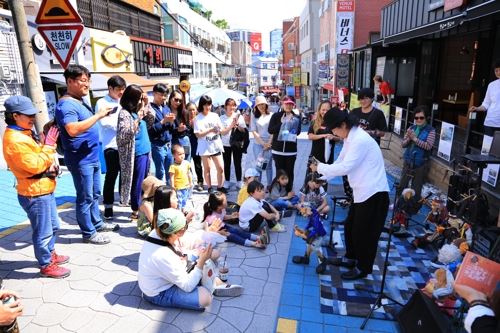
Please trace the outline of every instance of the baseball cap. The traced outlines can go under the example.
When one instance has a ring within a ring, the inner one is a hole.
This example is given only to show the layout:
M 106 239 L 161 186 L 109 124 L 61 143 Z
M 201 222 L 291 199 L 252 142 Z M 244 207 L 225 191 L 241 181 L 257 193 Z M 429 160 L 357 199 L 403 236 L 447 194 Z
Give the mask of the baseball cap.
M 163 235 L 170 235 L 175 233 L 179 231 L 185 227 L 186 223 L 186 219 L 183 213 L 179 210 L 172 208 L 168 208 L 166 209 L 162 209 L 158 211 L 157 221 L 157 225 Z
M 26 115 L 34 115 L 38 113 L 38 112 L 34 107 L 32 102 L 30 98 L 23 96 L 10 96 L 4 103 L 5 110 L 9 113 L 20 113 Z
M 282 101 L 283 104 L 293 104 L 295 107 L 295 101 L 289 96 L 285 96 Z
M 245 170 L 244 178 L 245 176 L 245 178 L 250 177 L 258 177 L 260 175 L 258 171 L 254 168 L 249 168 Z

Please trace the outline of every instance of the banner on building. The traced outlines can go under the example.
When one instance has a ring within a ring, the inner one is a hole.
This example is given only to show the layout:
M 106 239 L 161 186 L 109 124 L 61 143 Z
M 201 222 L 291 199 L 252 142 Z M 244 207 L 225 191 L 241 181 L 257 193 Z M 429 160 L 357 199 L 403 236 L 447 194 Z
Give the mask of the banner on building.
M 440 135 L 440 139 L 438 149 L 438 157 L 439 157 L 449 162 L 451 159 L 452 141 L 453 143 L 454 132 L 455 126 L 446 122 L 442 122 L 442 125 Z
M 336 53 L 341 54 L 350 52 L 353 48 L 354 34 L 354 14 L 355 16 L 354 7 L 354 0 L 349 1 L 337 1 L 336 28 Z
M 257 53 L 261 51 L 262 49 L 262 33 L 252 32 L 249 37 L 250 43 L 251 48 L 253 53 Z
M 483 173 L 482 180 L 492 186 L 495 187 L 497 182 L 499 169 L 500 169 L 500 165 L 496 164 L 487 164 L 487 166 L 484 170 Z M 491 147 L 493 137 L 484 135 L 483 140 L 483 142 L 481 152 L 482 155 L 488 155 Z
M 337 54 L 337 60 L 336 83 L 336 87 L 340 88 L 345 87 L 349 87 L 350 62 L 349 54 L 345 53 L 343 54 Z

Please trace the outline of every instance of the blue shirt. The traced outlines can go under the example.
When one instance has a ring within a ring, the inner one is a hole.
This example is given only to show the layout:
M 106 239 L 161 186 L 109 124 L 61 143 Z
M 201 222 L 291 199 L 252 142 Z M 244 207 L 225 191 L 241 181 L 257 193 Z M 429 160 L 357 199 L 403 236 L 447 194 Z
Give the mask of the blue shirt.
M 175 129 L 175 125 L 170 123 L 161 124 L 162 119 L 171 112 L 168 106 L 164 105 L 157 105 L 153 103 L 149 103 L 155 112 L 155 118 L 153 126 L 150 127 L 149 132 L 149 136 L 152 144 L 159 146 L 162 146 L 166 144 L 171 142 L 172 138 L 172 133 Z
M 64 150 L 64 156 L 66 164 L 79 166 L 90 163 L 99 163 L 99 125 L 95 124 L 84 132 L 73 137 L 68 134 L 65 127 L 68 124 L 83 121 L 93 116 L 92 108 L 81 101 L 71 98 L 65 98 L 58 101 L 55 112 L 55 117 L 60 130 L 61 140 Z
M 137 156 L 149 153 L 151 150 L 151 144 L 150 139 L 148 135 L 147 125 L 145 121 L 141 120 L 139 123 L 139 129 L 135 136 L 135 156 Z M 137 119 L 138 115 L 134 113 L 132 113 L 132 115 L 133 119 Z

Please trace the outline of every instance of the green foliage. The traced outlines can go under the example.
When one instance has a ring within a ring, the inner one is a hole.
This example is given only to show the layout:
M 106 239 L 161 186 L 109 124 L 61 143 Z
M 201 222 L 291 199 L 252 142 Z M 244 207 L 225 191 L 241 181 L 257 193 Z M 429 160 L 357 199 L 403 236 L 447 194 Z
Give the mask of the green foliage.
M 221 29 L 228 29 L 230 28 L 228 22 L 224 19 L 219 19 L 212 23 L 216 24 L 215 25 Z

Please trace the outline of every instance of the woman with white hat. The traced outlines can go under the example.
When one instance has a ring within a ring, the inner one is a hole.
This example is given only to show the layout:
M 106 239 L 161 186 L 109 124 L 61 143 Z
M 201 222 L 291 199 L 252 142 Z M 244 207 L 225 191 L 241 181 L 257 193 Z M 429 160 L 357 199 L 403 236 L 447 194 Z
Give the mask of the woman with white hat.
M 254 138 L 253 147 L 254 158 L 257 159 L 257 157 L 265 152 L 264 155 L 269 159 L 265 171 L 266 173 L 267 185 L 270 186 L 273 174 L 272 169 L 271 147 L 272 139 L 272 135 L 269 134 L 268 129 L 272 114 L 270 112 L 268 102 L 264 96 L 257 96 L 255 100 L 255 107 L 251 115 L 250 130 L 253 134 Z

